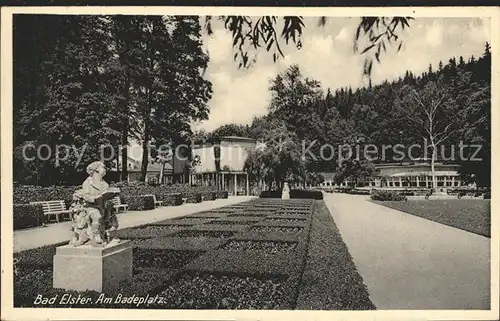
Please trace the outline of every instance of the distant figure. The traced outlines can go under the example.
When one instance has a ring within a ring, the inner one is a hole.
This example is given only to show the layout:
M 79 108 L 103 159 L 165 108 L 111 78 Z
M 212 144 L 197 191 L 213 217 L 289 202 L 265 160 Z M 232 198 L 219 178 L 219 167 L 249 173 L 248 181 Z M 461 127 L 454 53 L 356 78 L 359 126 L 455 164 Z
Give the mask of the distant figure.
M 428 200 L 431 195 L 432 195 L 434 190 L 432 189 L 431 189 L 426 193 L 425 198 L 425 200 Z
M 289 187 L 287 182 L 285 182 L 284 185 L 282 192 L 282 199 L 290 199 L 290 194 Z

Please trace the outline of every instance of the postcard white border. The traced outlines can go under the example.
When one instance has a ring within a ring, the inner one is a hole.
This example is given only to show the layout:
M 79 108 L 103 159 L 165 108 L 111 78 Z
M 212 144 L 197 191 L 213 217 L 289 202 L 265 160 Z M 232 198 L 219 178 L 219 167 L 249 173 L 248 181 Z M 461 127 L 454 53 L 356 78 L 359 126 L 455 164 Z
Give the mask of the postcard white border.
M 271 15 L 330 16 L 335 17 L 388 16 L 439 17 L 489 17 L 491 21 L 492 73 L 492 164 L 499 163 L 500 141 L 500 91 L 500 50 L 500 7 L 403 7 L 343 8 L 220 7 L 132 7 L 1 7 L 1 125 L 1 218 L 1 259 L 2 319 L 8 320 L 61 319 L 98 319 L 109 320 L 113 319 L 142 320 L 146 319 L 157 320 L 161 319 L 178 320 L 327 320 L 333 319 L 368 320 L 499 320 L 499 299 L 500 209 L 499 205 L 500 197 L 500 170 L 496 166 L 492 166 L 492 192 L 491 209 L 492 213 L 491 224 L 492 228 L 491 245 L 491 310 L 403 310 L 351 311 L 312 311 L 194 310 L 146 310 L 124 309 L 75 309 L 13 308 L 12 285 L 12 256 L 13 252 L 12 205 L 12 24 L 12 14 L 122 14 L 141 15 L 232 15 L 236 14 L 250 16 Z

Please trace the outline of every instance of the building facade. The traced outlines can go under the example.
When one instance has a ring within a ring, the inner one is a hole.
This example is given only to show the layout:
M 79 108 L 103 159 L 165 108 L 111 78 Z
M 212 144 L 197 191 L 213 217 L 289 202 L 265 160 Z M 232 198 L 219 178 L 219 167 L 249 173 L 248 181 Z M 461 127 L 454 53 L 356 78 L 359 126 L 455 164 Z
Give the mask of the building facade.
M 256 148 L 256 140 L 249 138 L 233 136 L 221 137 L 220 143 L 216 144 L 207 143 L 194 147 L 192 151 L 192 158 L 198 159 L 198 163 L 194 166 L 189 175 L 189 180 L 190 184 L 215 186 L 219 190 L 227 190 L 230 195 L 251 195 L 250 187 L 249 176 L 244 167 L 249 152 Z
M 371 177 L 363 181 L 358 182 L 357 187 L 364 188 L 379 188 L 398 189 L 421 188 L 432 188 L 432 178 L 431 165 L 425 161 L 421 163 L 399 163 L 375 164 L 375 171 Z M 438 188 L 455 188 L 466 185 L 460 178 L 459 173 L 459 165 L 451 164 L 435 163 L 435 174 Z M 339 184 L 335 183 L 334 178 L 334 173 L 321 173 L 325 178 L 324 182 L 319 185 L 319 187 L 328 188 L 338 188 L 352 186 L 354 182 L 347 180 Z

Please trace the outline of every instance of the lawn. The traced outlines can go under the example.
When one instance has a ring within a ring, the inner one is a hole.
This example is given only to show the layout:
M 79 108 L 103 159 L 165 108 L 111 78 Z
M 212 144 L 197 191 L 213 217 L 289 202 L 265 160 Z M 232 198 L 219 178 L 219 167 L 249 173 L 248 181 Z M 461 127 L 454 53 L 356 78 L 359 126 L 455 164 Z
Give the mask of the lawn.
M 79 294 L 92 298 L 92 305 L 70 305 L 76 307 L 172 309 L 290 309 L 359 310 L 375 309 L 361 278 L 327 208 L 322 200 L 305 200 L 256 199 L 247 202 L 222 208 L 119 231 L 119 238 L 131 240 L 133 247 L 133 277 L 131 281 L 122 282 L 116 290 L 105 295 L 112 297 L 148 296 L 161 298 L 142 304 L 119 302 L 115 300 L 111 303 L 98 302 L 99 293 L 89 291 L 82 293 L 52 289 L 52 261 L 56 245 L 15 253 L 17 274 L 14 278 L 14 306 L 19 307 L 33 307 L 36 295 L 41 294 L 45 297 L 61 296 L 65 293 Z M 57 302 L 43 307 L 58 307 L 62 305 Z
M 491 237 L 491 221 L 490 200 L 455 199 L 457 200 L 421 200 L 399 201 L 393 201 L 375 202 L 375 203 L 395 209 L 433 221 L 487 237 Z

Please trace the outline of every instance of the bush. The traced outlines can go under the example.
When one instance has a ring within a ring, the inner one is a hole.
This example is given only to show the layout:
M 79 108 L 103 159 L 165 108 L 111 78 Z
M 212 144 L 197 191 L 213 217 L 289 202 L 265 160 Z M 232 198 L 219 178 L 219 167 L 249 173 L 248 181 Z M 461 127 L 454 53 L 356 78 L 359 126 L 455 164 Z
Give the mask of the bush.
M 71 204 L 72 198 L 74 191 L 82 187 L 77 186 L 59 186 L 45 187 L 26 185 L 15 185 L 13 191 L 13 204 L 28 204 L 31 202 L 41 201 L 45 201 L 64 200 L 67 206 Z
M 160 194 L 160 196 L 158 200 L 163 201 L 163 204 L 166 206 L 177 206 L 183 204 L 183 202 L 182 195 L 179 193 L 174 193 L 170 194 Z
M 155 205 L 153 196 L 147 196 L 144 195 L 140 196 L 130 196 L 122 197 L 122 202 L 128 205 L 129 210 L 134 211 L 150 210 L 155 208 Z
M 323 198 L 323 194 L 321 191 L 311 190 L 304 190 L 294 189 L 290 191 L 290 198 L 293 199 L 309 199 L 322 200 Z
M 406 201 L 407 199 L 406 197 L 397 193 L 392 191 L 388 191 L 378 190 L 379 191 L 374 191 L 372 195 L 371 194 L 371 199 L 377 201 Z
M 398 194 L 400 195 L 405 196 L 414 196 L 415 194 L 415 192 L 411 191 L 410 191 L 404 190 L 406 191 L 402 191 Z
M 186 203 L 201 203 L 202 201 L 202 194 L 200 193 L 191 193 L 187 195 Z
M 491 199 L 491 191 L 489 192 L 484 193 L 484 199 Z
M 227 199 L 228 197 L 228 191 L 217 191 L 216 193 L 216 197 L 219 199 Z
M 216 200 L 216 192 L 214 191 L 209 191 L 211 192 L 206 192 L 202 193 L 203 200 L 205 201 L 209 201 Z
M 13 222 L 14 230 L 22 229 L 26 228 L 31 227 L 41 226 L 45 221 L 45 217 L 43 213 L 43 209 L 41 204 L 32 205 L 30 204 L 14 204 L 13 209 Z
M 275 190 L 269 191 L 270 190 L 266 191 L 262 191 L 259 197 L 262 198 L 281 198 L 282 196 L 282 191 L 280 190 Z

